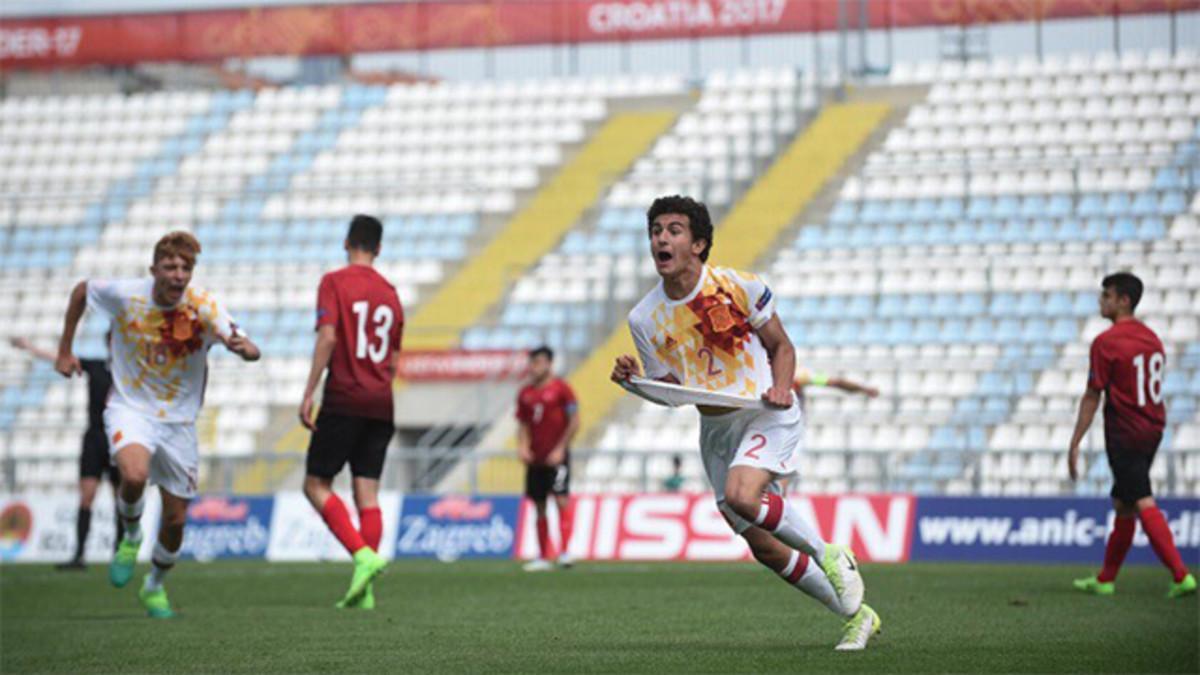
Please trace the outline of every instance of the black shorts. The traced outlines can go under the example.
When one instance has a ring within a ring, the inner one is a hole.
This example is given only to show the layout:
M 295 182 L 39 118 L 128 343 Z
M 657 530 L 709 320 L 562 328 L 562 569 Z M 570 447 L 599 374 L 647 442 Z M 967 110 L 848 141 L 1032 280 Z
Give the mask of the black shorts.
M 1136 442 L 1106 440 L 1106 451 L 1108 462 L 1114 478 L 1114 484 L 1110 494 L 1114 498 L 1132 507 L 1138 500 L 1152 496 L 1150 472 L 1161 438 L 1161 434 Z
M 570 473 L 569 462 L 558 466 L 527 466 L 525 482 L 525 495 L 535 501 L 544 501 L 549 494 L 565 496 L 569 494 L 570 488 Z
M 306 460 L 306 471 L 308 475 L 333 479 L 349 461 L 352 476 L 371 479 L 380 479 L 388 446 L 394 433 L 393 421 L 335 414 L 321 411 L 316 420 L 316 431 L 312 434 Z
M 111 462 L 107 437 L 103 429 L 89 428 L 83 436 L 80 460 L 80 478 L 93 478 L 98 479 L 106 472 L 113 483 L 119 482 L 119 475 L 117 469 Z

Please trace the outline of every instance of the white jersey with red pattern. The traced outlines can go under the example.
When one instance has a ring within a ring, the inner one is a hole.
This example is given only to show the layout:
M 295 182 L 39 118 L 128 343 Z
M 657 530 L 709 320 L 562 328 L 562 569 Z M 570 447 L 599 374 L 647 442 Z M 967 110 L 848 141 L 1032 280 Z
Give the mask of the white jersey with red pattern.
M 212 345 L 232 336 L 237 326 L 224 307 L 205 290 L 189 287 L 180 302 L 172 307 L 162 307 L 153 300 L 153 278 L 117 280 L 92 280 L 87 283 L 87 306 L 110 318 L 113 385 L 110 402 L 123 405 L 163 422 L 194 422 L 202 405 L 207 377 L 207 352 Z
M 657 380 L 671 374 L 681 385 L 758 398 L 772 386 L 773 380 L 768 354 L 757 332 L 775 315 L 775 302 L 769 287 L 759 277 L 730 269 L 705 265 L 696 287 L 684 298 L 672 301 L 666 294 L 661 281 L 629 314 L 630 330 L 647 377 Z

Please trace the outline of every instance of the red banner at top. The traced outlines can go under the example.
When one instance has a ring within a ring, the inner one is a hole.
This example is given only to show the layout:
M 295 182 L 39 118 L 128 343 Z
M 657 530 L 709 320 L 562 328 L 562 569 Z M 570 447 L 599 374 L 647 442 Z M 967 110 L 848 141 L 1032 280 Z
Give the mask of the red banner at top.
M 280 7 L 94 17 L 60 17 L 0 21 L 0 67 L 127 64 L 145 61 L 213 61 L 228 58 L 279 55 L 330 55 L 368 52 L 542 44 L 557 44 L 824 31 L 838 26 L 838 0 L 471 0 L 419 1 L 356 5 Z M 971 24 L 1191 10 L 1200 9 L 1200 0 L 867 0 L 867 24 L 873 28 Z M 846 2 L 847 26 L 858 27 L 860 2 Z

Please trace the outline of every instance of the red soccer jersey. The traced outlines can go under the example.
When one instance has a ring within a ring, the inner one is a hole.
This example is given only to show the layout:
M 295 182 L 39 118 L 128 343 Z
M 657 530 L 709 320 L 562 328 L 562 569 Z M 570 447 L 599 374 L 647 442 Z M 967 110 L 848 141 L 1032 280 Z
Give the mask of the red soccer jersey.
M 540 387 L 527 385 L 518 394 L 516 418 L 530 428 L 531 448 L 536 463 L 542 463 L 563 437 L 566 432 L 571 415 L 575 414 L 576 398 L 571 388 L 561 379 L 553 378 Z
M 393 355 L 400 347 L 404 319 L 401 303 L 393 286 L 373 268 L 365 265 L 350 265 L 323 276 L 318 289 L 317 327 L 327 325 L 335 327 L 337 343 L 332 355 L 324 391 L 322 410 L 338 414 L 392 420 L 394 415 L 393 406 L 392 382 L 395 375 Z
M 1166 364 L 1163 346 L 1156 334 L 1138 320 L 1119 321 L 1096 338 L 1091 347 L 1090 367 L 1088 387 L 1105 392 L 1105 436 L 1108 443 L 1116 442 L 1132 448 L 1138 448 L 1160 436 L 1165 426 L 1166 414 L 1163 399 L 1163 385 Z

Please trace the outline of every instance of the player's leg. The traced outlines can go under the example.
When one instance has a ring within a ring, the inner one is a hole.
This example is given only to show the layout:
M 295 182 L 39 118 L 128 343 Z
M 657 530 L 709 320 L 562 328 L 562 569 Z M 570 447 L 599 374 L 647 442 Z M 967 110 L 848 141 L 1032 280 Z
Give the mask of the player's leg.
M 80 457 L 79 502 L 76 523 L 76 545 L 72 558 L 68 561 L 57 565 L 58 570 L 81 570 L 86 568 L 83 560 L 86 543 L 90 529 L 93 502 L 97 491 L 99 471 L 94 457 L 89 456 L 89 440 L 85 434 L 82 451 Z M 102 460 L 107 461 L 107 454 Z
M 554 476 L 552 468 L 532 465 L 526 467 L 525 488 L 525 495 L 533 505 L 535 512 L 535 526 L 539 551 L 538 557 L 522 566 L 524 570 L 532 572 L 549 570 L 553 567 L 549 560 L 554 557 L 553 544 L 550 537 L 546 503 L 551 490 Z
M 569 545 L 573 528 L 573 519 L 574 515 L 570 498 L 570 473 L 569 464 L 565 463 L 555 468 L 555 479 L 550 491 L 554 496 L 559 522 L 560 537 L 559 546 L 558 565 L 565 567 L 569 567 L 575 563 L 569 551 Z
M 1113 529 L 1107 540 L 1102 570 L 1096 576 L 1074 580 L 1074 586 L 1078 590 L 1099 595 L 1112 595 L 1115 591 L 1115 579 L 1132 544 L 1136 530 L 1137 518 L 1137 509 L 1125 503 L 1113 496 L 1112 502 L 1115 513 Z
M 378 553 L 382 538 L 383 524 L 378 499 L 379 485 L 388 446 L 394 433 L 394 426 L 390 421 L 372 420 L 367 422 L 365 432 L 358 445 L 350 454 L 353 494 L 359 517 L 360 534 L 365 544 L 373 551 Z M 348 601 L 344 606 L 368 610 L 375 609 L 375 599 L 373 583 L 368 583 L 360 597 Z
M 350 449 L 357 440 L 356 428 L 349 417 L 322 413 L 318 415 L 316 431 L 312 434 L 306 460 L 306 474 L 303 485 L 303 492 L 316 511 L 321 515 L 330 530 L 352 556 L 367 546 L 359 532 L 354 526 L 344 503 L 332 490 L 332 481 L 348 461 Z
M 789 547 L 805 553 L 817 561 L 831 581 L 848 613 L 856 613 L 862 601 L 864 586 L 857 562 L 849 548 L 825 542 L 817 529 L 784 497 L 776 482 L 776 478 L 794 473 L 795 455 L 803 437 L 803 421 L 798 409 L 760 413 L 752 418 L 737 443 L 724 488 L 724 502 L 740 517 L 764 529 Z
M 151 618 L 170 618 L 174 616 L 163 584 L 167 574 L 177 562 L 182 544 L 186 519 L 187 509 L 190 499 L 173 494 L 164 486 L 159 488 L 163 507 L 158 536 L 151 557 L 151 570 L 144 578 L 142 587 L 139 593 L 139 598 Z
M 1171 572 L 1173 581 L 1168 591 L 1168 597 L 1180 597 L 1196 593 L 1197 585 L 1195 578 L 1187 569 L 1177 548 L 1171 531 L 1165 517 L 1151 495 L 1138 500 L 1136 506 L 1139 518 L 1155 553 L 1164 566 Z
M 806 554 L 786 546 L 773 535 L 760 528 L 749 525 L 745 520 L 727 516 L 731 526 L 744 538 L 756 560 L 779 575 L 786 583 L 820 602 L 833 612 L 846 619 L 842 638 L 836 648 L 840 650 L 860 650 L 865 648 L 870 638 L 879 631 L 881 622 L 875 611 L 863 602 L 852 615 L 846 612 L 833 585 L 820 566 Z
M 115 534 L 113 542 L 113 549 L 115 550 L 124 536 L 125 530 L 124 523 L 115 507 L 115 502 L 119 493 L 121 479 L 119 470 L 110 458 L 104 466 L 104 470 L 112 490 L 114 501 L 114 508 Z M 104 456 L 108 457 L 108 450 L 106 441 L 104 451 Z
M 1113 496 L 1126 504 L 1134 504 L 1138 517 L 1155 553 L 1164 566 L 1171 572 L 1173 581 L 1168 593 L 1171 598 L 1189 594 L 1196 591 L 1196 581 L 1189 573 L 1177 549 L 1167 521 L 1153 498 L 1150 475 L 1160 438 L 1145 440 L 1141 447 L 1111 447 L 1111 443 L 1106 442 L 1110 455 L 1110 461 L 1114 474 Z
M 142 540 L 141 518 L 144 506 L 144 492 L 149 476 L 152 457 L 150 446 L 134 442 L 116 449 L 114 458 L 121 472 L 121 483 L 117 492 L 116 505 L 117 514 L 124 527 L 124 535 L 118 544 L 109 568 L 110 583 L 119 588 L 125 586 L 132 577 L 137 556 Z

